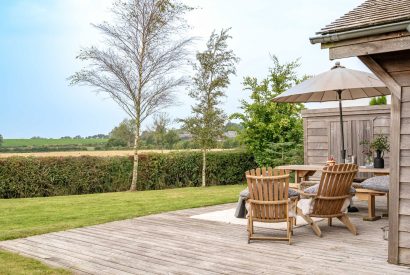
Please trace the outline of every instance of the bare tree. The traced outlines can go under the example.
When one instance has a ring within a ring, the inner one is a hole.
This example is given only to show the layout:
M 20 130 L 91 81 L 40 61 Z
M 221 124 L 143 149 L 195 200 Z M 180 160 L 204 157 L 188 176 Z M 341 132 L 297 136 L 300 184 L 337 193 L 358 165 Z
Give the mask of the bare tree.
M 116 0 L 113 5 L 112 10 L 114 17 L 114 23 L 104 22 L 98 25 L 92 25 L 104 34 L 105 47 L 92 46 L 81 50 L 78 59 L 87 62 L 87 66 L 69 78 L 72 85 L 77 84 L 95 87 L 97 91 L 108 94 L 135 122 L 134 159 L 133 175 L 130 190 L 134 192 L 137 188 L 139 143 L 141 125 L 146 118 L 173 103 L 176 88 L 187 83 L 185 78 L 176 76 L 175 71 L 186 63 L 188 54 L 187 46 L 192 42 L 192 38 L 183 37 L 183 33 L 188 27 L 182 16 L 191 8 L 175 0 Z

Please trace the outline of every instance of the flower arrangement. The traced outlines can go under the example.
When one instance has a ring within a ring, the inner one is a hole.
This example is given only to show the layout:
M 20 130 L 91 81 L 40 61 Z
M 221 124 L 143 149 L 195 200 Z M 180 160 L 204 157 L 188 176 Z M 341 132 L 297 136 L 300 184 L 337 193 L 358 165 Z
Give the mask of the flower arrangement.
M 336 162 L 333 155 L 331 155 L 330 157 L 329 155 L 327 162 L 326 161 L 327 166 L 331 166 L 335 165 Z

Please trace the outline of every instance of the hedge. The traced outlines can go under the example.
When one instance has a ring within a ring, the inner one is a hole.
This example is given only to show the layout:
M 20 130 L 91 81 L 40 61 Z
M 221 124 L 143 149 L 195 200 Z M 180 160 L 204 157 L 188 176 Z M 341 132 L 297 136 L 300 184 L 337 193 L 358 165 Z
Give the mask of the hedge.
M 66 195 L 124 191 L 128 190 L 131 182 L 132 170 L 132 157 L 95 157 L 85 156 L 83 157 L 59 157 L 37 158 L 33 157 L 27 158 L 20 157 L 0 159 L 0 198 L 19 198 Z M 182 153 L 152 154 L 140 156 L 138 190 L 152 190 L 169 188 L 201 186 L 201 178 L 202 157 L 200 152 L 186 152 Z M 207 159 L 207 185 L 219 185 L 236 184 L 244 181 L 244 172 L 256 166 L 253 156 L 249 153 L 240 151 L 209 152 Z

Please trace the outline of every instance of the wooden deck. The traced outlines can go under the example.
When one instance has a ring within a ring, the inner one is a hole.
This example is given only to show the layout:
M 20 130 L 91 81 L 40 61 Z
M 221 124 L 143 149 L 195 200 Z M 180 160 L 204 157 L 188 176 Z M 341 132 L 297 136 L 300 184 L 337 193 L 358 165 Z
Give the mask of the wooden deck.
M 382 239 L 382 227 L 388 223 L 386 219 L 370 222 L 363 222 L 361 217 L 367 213 L 363 208 L 359 214 L 352 215 L 352 222 L 356 224 L 359 232 L 359 236 L 354 236 L 336 220 L 330 229 L 325 221 L 320 223 L 324 238 L 318 238 L 307 226 L 295 229 L 292 246 L 282 242 L 257 241 L 247 244 L 247 235 L 245 226 L 193 219 L 190 216 L 202 213 L 232 208 L 234 204 L 186 210 L 121 221 L 9 241 L 0 242 L 0 248 L 9 250 L 38 259 L 50 265 L 71 269 L 76 273 L 97 274 L 263 274 L 406 274 L 410 273 L 409 267 L 391 265 L 387 263 L 387 242 Z

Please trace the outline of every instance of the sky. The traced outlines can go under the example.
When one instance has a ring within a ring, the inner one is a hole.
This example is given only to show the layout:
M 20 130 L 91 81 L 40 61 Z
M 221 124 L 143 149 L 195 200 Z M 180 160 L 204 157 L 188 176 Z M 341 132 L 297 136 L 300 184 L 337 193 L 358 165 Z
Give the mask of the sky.
M 75 58 L 81 48 L 101 43 L 102 37 L 90 24 L 110 19 L 109 9 L 113 0 L 1 0 L 0 5 L 0 133 L 6 138 L 28 138 L 35 136 L 54 138 L 79 135 L 86 136 L 108 132 L 127 116 L 114 102 L 105 95 L 95 93 L 91 87 L 70 86 L 67 78 L 84 65 Z M 316 0 L 312 1 L 300 0 L 278 1 L 274 0 L 183 0 L 189 5 L 197 8 L 185 17 L 191 26 L 191 35 L 198 37 L 192 51 L 203 50 L 206 42 L 212 31 L 231 27 L 232 40 L 228 43 L 240 60 L 237 66 L 237 75 L 231 78 L 231 84 L 226 91 L 227 96 L 224 100 L 223 107 L 227 114 L 240 111 L 240 100 L 249 98 L 249 92 L 243 90 L 242 82 L 244 77 L 251 76 L 261 79 L 267 76 L 272 63 L 269 55 L 276 55 L 281 62 L 288 62 L 300 58 L 299 75 L 316 75 L 329 69 L 335 63 L 328 60 L 328 50 L 321 50 L 319 45 L 311 45 L 309 39 L 318 30 L 360 4 L 362 0 Z M 184 118 L 190 114 L 190 106 L 193 102 L 188 96 L 187 88 L 178 89 L 178 105 L 165 110 L 173 118 Z M 368 71 L 366 67 L 356 58 L 342 59 L 341 64 L 349 68 Z M 336 106 L 334 102 L 324 104 L 309 104 L 308 108 L 318 108 Z M 367 105 L 368 99 L 355 102 L 346 101 L 345 105 Z M 149 126 L 149 119 L 143 127 Z

